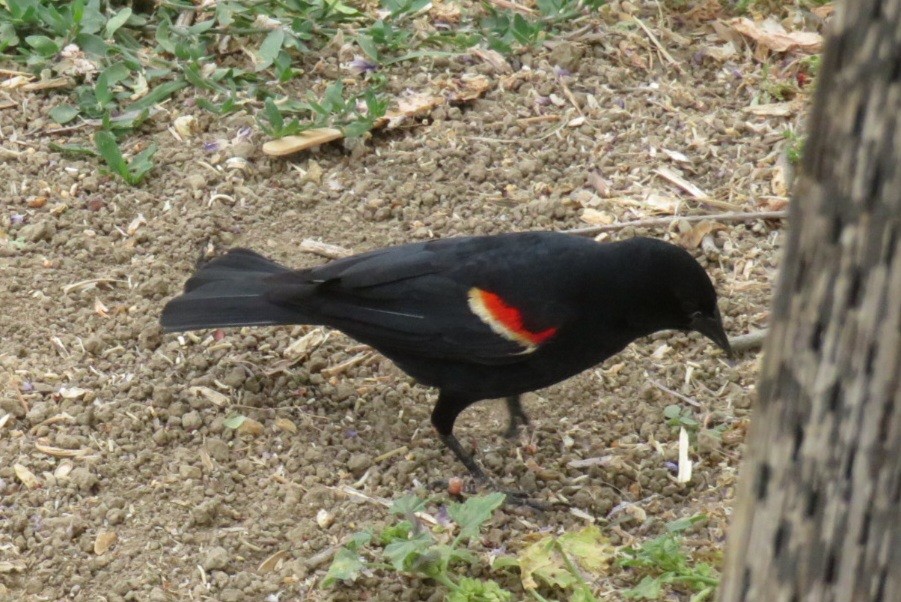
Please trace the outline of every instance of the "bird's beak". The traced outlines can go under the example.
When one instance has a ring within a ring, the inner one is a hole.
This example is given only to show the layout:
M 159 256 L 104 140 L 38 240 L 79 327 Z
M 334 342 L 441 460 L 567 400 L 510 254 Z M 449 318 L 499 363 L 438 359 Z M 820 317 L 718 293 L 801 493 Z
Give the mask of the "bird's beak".
M 719 311 L 717 307 L 713 316 L 706 316 L 699 313 L 695 315 L 690 324 L 690 329 L 701 333 L 712 341 L 725 352 L 730 359 L 734 356 L 727 336 L 722 323 L 722 319 Z

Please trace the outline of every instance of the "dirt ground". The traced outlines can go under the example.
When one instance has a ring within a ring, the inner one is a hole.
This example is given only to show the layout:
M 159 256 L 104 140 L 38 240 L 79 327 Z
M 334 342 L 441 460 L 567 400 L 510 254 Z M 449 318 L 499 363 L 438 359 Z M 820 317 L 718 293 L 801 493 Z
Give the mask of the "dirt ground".
M 784 207 L 784 130 L 798 123 L 803 98 L 779 115 L 750 113 L 767 81 L 778 78 L 778 58 L 765 68 L 747 47 L 727 58 L 705 50 L 723 45 L 703 15 L 659 13 L 656 6 L 614 5 L 570 36 L 510 58 L 511 73 L 471 56 L 401 64 L 388 71 L 392 91 L 427 88 L 434 79 L 483 73 L 493 89 L 467 107 L 438 109 L 426 121 L 379 134 L 351 149 L 336 143 L 286 160 L 264 156 L 258 126 L 246 113 L 218 119 L 193 107 L 194 90 L 183 91 L 132 141 L 159 143 L 158 166 L 145 184 L 135 189 L 100 171 L 96 162 L 53 153 L 48 144 L 76 141 L 84 132 L 50 138 L 48 112 L 59 96 L 10 92 L 16 107 L 0 111 L 0 146 L 17 152 L 0 155 L 0 424 L 0 598 L 15 600 L 439 600 L 432 584 L 395 576 L 366 576 L 354 586 L 321 591 L 317 585 L 329 564 L 320 554 L 363 526 L 384 524 L 385 509 L 337 490 L 350 485 L 370 496 L 392 498 L 464 471 L 433 437 L 428 418 L 436 393 L 414 383 L 389 362 L 336 331 L 297 364 L 285 359 L 287 346 L 312 328 L 262 328 L 163 336 L 157 322 L 163 303 L 178 292 L 202 253 L 241 244 L 298 267 L 325 261 L 297 248 L 308 237 L 357 251 L 432 237 L 538 229 L 564 230 L 599 223 L 672 215 L 765 210 Z M 579 528 L 591 516 L 616 545 L 659 535 L 665 520 L 702 513 L 709 517 L 690 531 L 688 546 L 715 563 L 721 554 L 759 358 L 753 351 L 730 363 L 700 336 L 664 333 L 637 342 L 605 364 L 525 399 L 534 427 L 518 442 L 500 437 L 507 417 L 500 402 L 483 402 L 461 415 L 456 433 L 505 484 L 547 501 L 565 500 L 582 513 L 505 508 L 497 513 L 481 545 L 515 550 L 522 534 Z M 701 246 L 690 224 L 675 220 L 668 226 L 603 233 L 607 241 L 642 234 L 687 244 L 708 269 L 718 289 L 727 329 L 733 336 L 764 327 L 783 234 L 781 221 L 724 221 Z M 674 480 L 678 431 L 663 418 L 663 408 L 676 402 L 703 426 L 691 449 L 695 476 L 685 485 Z M 330 55 L 292 87 L 317 86 L 317 73 L 353 77 Z M 617 568 L 599 582 L 601 594 L 615 601 L 617 590 L 635 583 Z M 200 132 L 178 141 L 167 128 L 182 114 L 196 114 Z M 664 56 L 641 28 L 626 25 L 622 11 L 636 11 L 670 57 Z M 703 203 L 659 172 L 678 174 L 712 199 Z M 255 420 L 238 432 L 223 423 L 235 411 Z M 587 468 L 572 467 L 570 461 L 605 456 L 605 463 Z M 335 521 L 323 529 L 314 518 L 324 508 Z M 662 391 L 657 383 L 696 401 L 697 407 Z M 515 573 L 503 585 L 522 593 Z

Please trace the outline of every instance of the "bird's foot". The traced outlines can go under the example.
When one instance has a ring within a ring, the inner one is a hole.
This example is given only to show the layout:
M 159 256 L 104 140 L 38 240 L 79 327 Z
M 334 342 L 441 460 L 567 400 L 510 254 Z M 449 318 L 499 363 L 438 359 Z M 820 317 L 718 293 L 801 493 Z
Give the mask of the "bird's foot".
M 499 492 L 505 495 L 504 506 L 522 506 L 541 511 L 546 510 L 557 504 L 550 504 L 534 499 L 526 492 L 504 488 L 501 484 L 482 473 L 478 475 L 472 475 L 462 488 L 457 484 L 461 479 L 454 478 L 446 480 L 433 481 L 430 485 L 432 489 L 444 491 L 455 498 L 461 498 L 463 493 L 473 495 L 482 492 Z
M 502 434 L 505 439 L 510 440 L 516 440 L 519 436 L 522 431 L 526 429 L 527 424 L 518 422 L 511 419 L 507 428 Z

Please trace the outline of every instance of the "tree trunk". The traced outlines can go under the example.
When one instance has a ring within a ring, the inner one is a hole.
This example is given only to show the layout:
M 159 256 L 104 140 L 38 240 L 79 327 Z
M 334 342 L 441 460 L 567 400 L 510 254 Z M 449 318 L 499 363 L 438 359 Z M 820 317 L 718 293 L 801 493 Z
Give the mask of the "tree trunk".
M 727 549 L 725 572 L 719 595 L 721 601 L 812 602 L 901 601 L 901 241 L 901 0 L 855 0 L 841 5 L 828 38 L 809 128 L 810 134 L 790 211 L 790 235 L 774 301 L 771 332 L 766 344 L 757 405 L 747 443 Z

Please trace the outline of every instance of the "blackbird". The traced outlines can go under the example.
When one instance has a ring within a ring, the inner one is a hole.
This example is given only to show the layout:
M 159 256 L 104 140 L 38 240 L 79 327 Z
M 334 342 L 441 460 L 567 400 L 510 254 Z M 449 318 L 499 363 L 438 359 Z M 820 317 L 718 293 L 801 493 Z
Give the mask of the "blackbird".
M 247 249 L 234 249 L 202 266 L 187 282 L 183 294 L 166 304 L 160 321 L 166 332 L 211 328 L 295 324 L 314 324 L 332 327 L 378 350 L 420 383 L 440 389 L 430 420 L 440 439 L 478 480 L 486 478 L 473 456 L 462 447 L 452 431 L 459 412 L 480 400 L 505 397 L 510 414 L 509 434 L 528 421 L 520 403 L 520 394 L 557 383 L 605 360 L 639 337 L 668 329 L 700 332 L 731 355 L 711 280 L 694 258 L 682 248 L 655 239 L 637 238 L 610 243 L 554 232 L 530 232 L 440 239 L 395 246 L 344 258 L 313 268 L 292 270 Z

